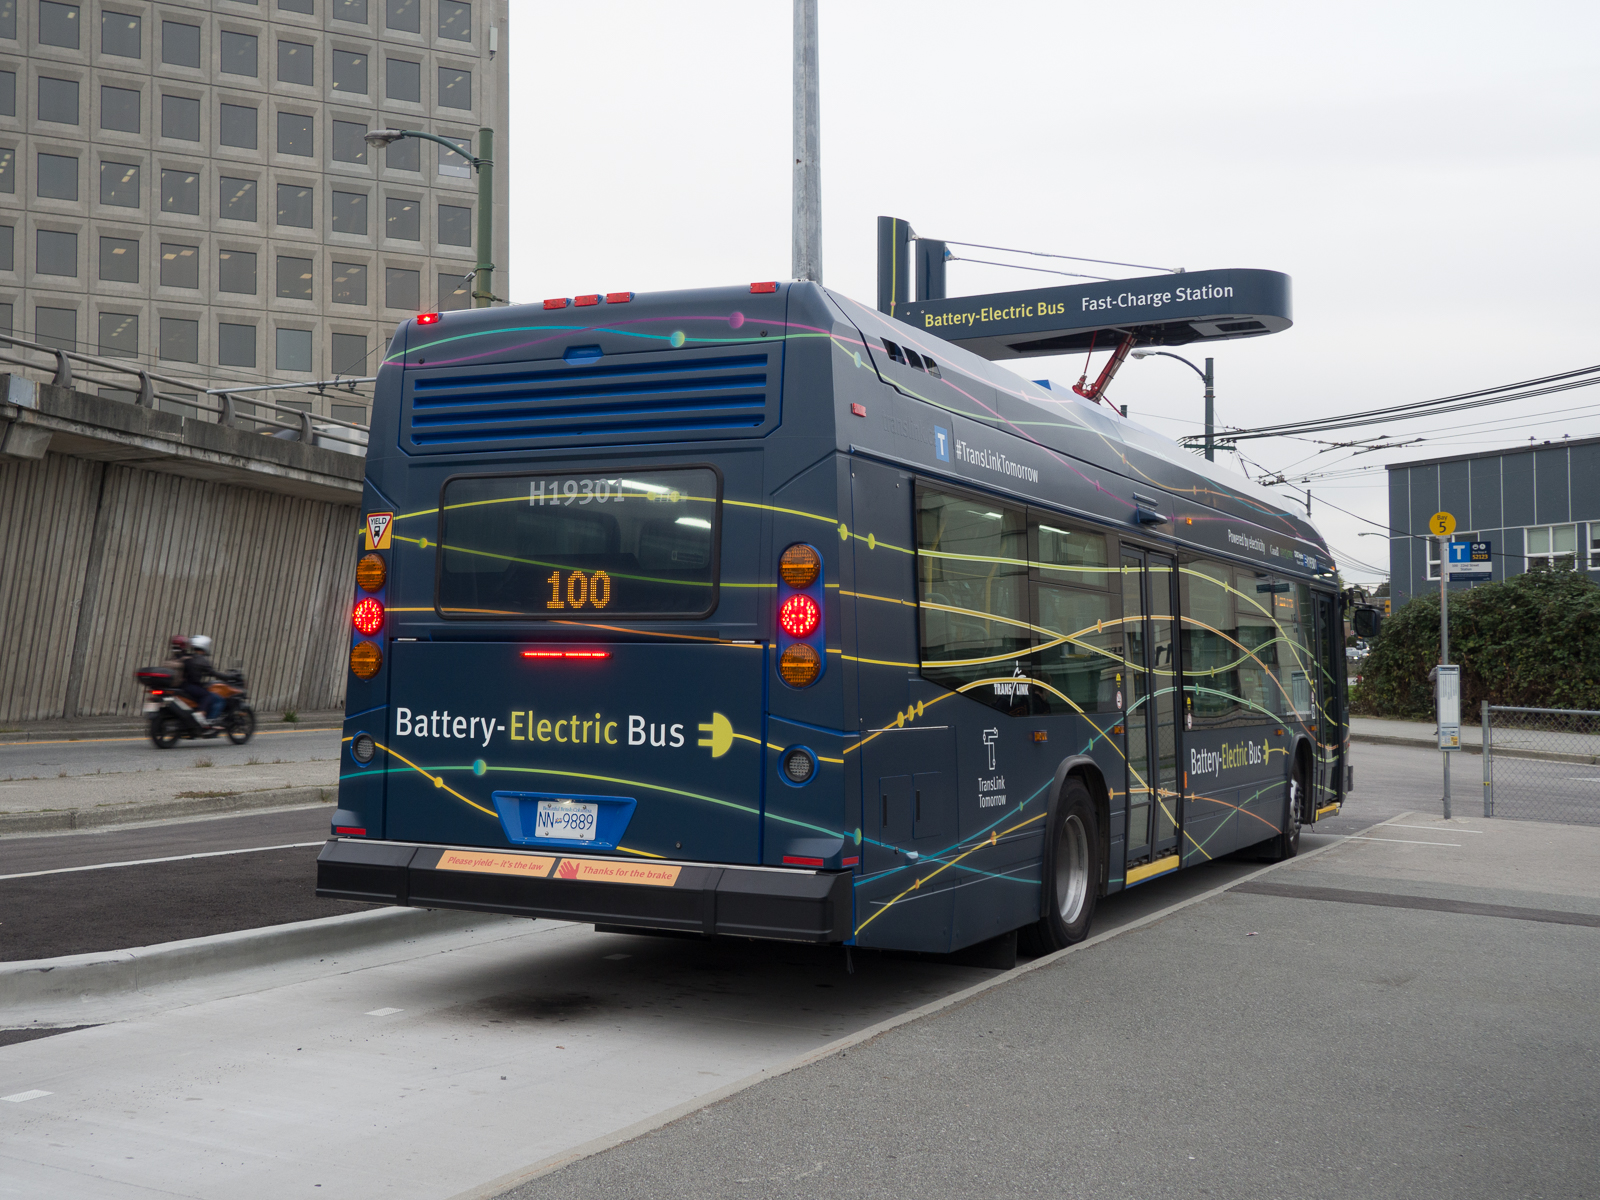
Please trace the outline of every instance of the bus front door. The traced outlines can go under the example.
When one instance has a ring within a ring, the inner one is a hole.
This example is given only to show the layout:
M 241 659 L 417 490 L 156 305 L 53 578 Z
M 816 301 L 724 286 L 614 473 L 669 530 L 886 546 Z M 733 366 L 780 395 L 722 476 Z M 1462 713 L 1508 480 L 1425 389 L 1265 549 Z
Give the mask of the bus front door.
M 1315 626 L 1313 711 L 1318 748 L 1313 789 L 1317 809 L 1344 801 L 1345 767 L 1344 750 L 1346 719 L 1341 682 L 1344 678 L 1343 626 L 1334 596 L 1314 592 Z
M 1174 606 L 1175 567 L 1173 557 L 1124 546 L 1122 560 L 1123 615 L 1128 660 L 1124 706 L 1127 770 L 1126 883 L 1130 885 L 1178 867 L 1180 789 L 1177 775 L 1179 678 L 1175 661 Z

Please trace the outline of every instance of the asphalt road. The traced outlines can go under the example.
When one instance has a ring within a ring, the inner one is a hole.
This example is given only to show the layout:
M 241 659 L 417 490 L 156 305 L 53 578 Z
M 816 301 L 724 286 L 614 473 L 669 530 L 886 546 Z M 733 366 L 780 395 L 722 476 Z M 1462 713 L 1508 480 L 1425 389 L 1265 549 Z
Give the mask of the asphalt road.
M 221 817 L 115 830 L 0 840 L 0 876 L 58 872 L 22 878 L 0 878 L 0 960 L 13 961 L 124 948 L 333 915 L 364 906 L 314 897 L 316 855 L 329 830 L 330 808 L 320 807 L 284 812 Z M 1357 744 L 1355 756 L 1358 789 L 1341 815 L 1316 825 L 1317 834 L 1348 834 L 1412 808 L 1426 808 L 1417 798 L 1437 793 L 1437 755 L 1409 748 Z M 1152 906 L 1208 885 L 1209 877 L 1187 872 L 1157 890 L 1145 885 L 1102 910 L 1101 926 L 1121 910 L 1134 920 Z M 66 870 L 107 864 L 136 864 L 93 870 Z M 315 750 L 310 736 L 294 744 Z M 1227 870 L 1248 870 L 1250 859 Z
M 36 741 L 0 742 L 0 786 L 10 782 L 73 776 L 159 770 L 194 766 L 197 759 L 208 759 L 217 766 L 244 765 L 253 761 L 262 763 L 334 760 L 339 754 L 340 732 L 337 726 L 312 728 L 264 723 L 249 743 L 235 747 L 224 737 L 199 741 L 180 740 L 171 750 L 157 750 L 147 737 L 123 732 L 79 738 L 48 738 Z

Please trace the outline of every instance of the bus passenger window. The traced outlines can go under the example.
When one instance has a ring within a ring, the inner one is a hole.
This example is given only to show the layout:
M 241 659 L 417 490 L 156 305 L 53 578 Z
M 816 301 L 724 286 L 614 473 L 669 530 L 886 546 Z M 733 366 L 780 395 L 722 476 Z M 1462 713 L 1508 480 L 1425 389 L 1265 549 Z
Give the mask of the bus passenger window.
M 1195 559 L 1181 563 L 1180 577 L 1183 606 L 1181 648 L 1183 660 L 1185 700 L 1196 725 L 1203 727 L 1231 724 L 1228 718 L 1239 712 L 1241 693 L 1240 672 L 1244 656 L 1235 619 L 1230 569 L 1223 564 Z
M 1270 577 L 1249 571 L 1236 571 L 1234 596 L 1241 655 L 1238 672 L 1240 696 L 1248 710 L 1280 716 L 1288 711 L 1287 682 L 1279 673 L 1281 639 L 1272 617 L 1273 585 Z
M 1038 663 L 1039 687 L 1034 712 L 1119 713 L 1117 697 L 1124 665 L 1123 627 L 1116 614 L 1117 598 L 1114 594 L 1035 584 L 1039 646 Z
M 1028 653 L 1032 643 L 1029 621 L 1026 519 L 1021 510 L 993 502 L 920 488 L 918 493 L 917 562 L 921 619 L 922 675 L 929 680 L 1017 716 L 1029 711 Z

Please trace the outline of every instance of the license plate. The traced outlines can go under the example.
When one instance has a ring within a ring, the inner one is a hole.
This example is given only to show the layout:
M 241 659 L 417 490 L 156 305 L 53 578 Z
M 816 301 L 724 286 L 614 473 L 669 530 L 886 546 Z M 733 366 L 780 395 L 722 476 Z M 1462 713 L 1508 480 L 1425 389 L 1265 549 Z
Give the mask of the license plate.
M 540 800 L 537 806 L 535 836 L 590 842 L 596 837 L 598 805 L 567 800 Z

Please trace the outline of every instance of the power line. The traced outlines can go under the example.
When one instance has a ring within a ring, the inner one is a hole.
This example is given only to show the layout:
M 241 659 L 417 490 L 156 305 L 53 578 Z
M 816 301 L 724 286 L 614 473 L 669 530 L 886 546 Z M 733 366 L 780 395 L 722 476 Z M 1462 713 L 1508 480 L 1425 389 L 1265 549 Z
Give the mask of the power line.
M 948 261 L 967 262 L 1010 269 L 1017 269 L 1063 276 L 1100 281 L 1109 281 L 1106 277 L 1027 266 L 1022 264 L 1015 264 L 976 259 L 951 255 Z

